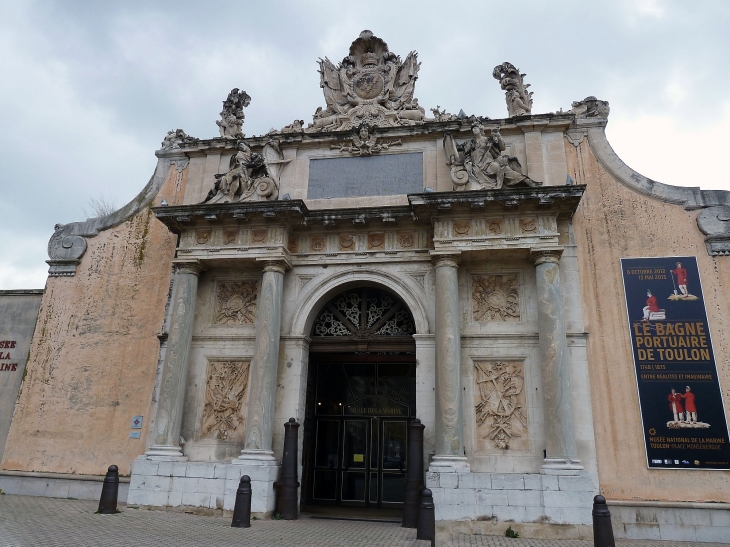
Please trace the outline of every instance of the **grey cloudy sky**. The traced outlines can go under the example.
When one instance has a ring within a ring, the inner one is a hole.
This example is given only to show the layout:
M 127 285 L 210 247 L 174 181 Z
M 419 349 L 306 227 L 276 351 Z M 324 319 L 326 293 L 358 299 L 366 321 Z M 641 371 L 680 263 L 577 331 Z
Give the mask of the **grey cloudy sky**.
M 309 122 L 317 106 L 324 105 L 315 61 L 321 56 L 339 62 L 361 30 L 370 29 L 402 57 L 416 49 L 422 62 L 416 92 L 420 105 L 498 118 L 507 116 L 504 95 L 491 75 L 493 66 L 508 60 L 526 73 L 534 95 L 534 114 L 570 108 L 571 102 L 592 94 L 611 103 L 608 139 L 624 161 L 644 175 L 669 184 L 730 189 L 730 178 L 722 160 L 730 149 L 730 4 L 725 0 L 681 1 L 651 0 L 479 2 L 277 1 L 260 2 L 50 1 L 0 1 L 0 183 L 4 213 L 0 229 L 0 289 L 44 287 L 46 276 L 46 246 L 55 224 L 85 220 L 90 198 L 104 197 L 121 207 L 140 191 L 154 171 L 156 150 L 167 131 L 178 127 L 199 138 L 214 138 L 220 105 L 232 87 L 244 89 L 254 98 L 246 112 L 245 134 L 258 135 L 300 119 Z

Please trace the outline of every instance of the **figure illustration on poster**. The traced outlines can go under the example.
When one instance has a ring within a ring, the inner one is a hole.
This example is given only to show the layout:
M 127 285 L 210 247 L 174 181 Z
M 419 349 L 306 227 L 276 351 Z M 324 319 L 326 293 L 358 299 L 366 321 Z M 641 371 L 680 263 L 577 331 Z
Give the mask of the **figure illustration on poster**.
M 674 286 L 673 294 L 669 296 L 669 300 L 697 300 L 697 297 L 688 292 L 687 275 L 687 270 L 683 267 L 681 262 L 676 262 L 676 268 L 670 271 L 670 272 Z M 679 292 L 677 289 L 678 286 Z
M 686 386 L 683 394 L 677 393 L 673 387 L 671 392 L 668 396 L 669 406 L 673 414 L 673 420 L 667 421 L 667 427 L 671 429 L 698 428 L 706 429 L 710 427 L 710 424 L 697 421 L 697 409 L 695 401 L 695 395 L 691 390 L 690 386 Z
M 668 398 L 670 404 L 670 408 L 673 414 L 674 419 L 674 423 L 678 423 L 684 420 L 684 409 L 682 403 L 682 395 L 677 393 L 673 387 L 670 394 Z
M 666 314 L 664 309 L 660 309 L 656 297 L 652 294 L 651 290 L 647 290 L 647 296 L 646 305 L 643 309 L 643 317 L 642 321 L 665 320 L 666 318 Z

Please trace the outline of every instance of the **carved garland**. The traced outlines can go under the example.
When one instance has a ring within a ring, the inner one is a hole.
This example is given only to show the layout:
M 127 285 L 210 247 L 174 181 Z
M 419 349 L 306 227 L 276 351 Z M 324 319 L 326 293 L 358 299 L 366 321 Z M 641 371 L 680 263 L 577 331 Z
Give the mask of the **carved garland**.
M 222 440 L 230 440 L 243 430 L 241 426 L 244 420 L 241 410 L 243 401 L 247 387 L 250 363 L 246 361 L 210 361 L 208 367 L 208 373 L 204 408 L 202 418 L 202 436 Z

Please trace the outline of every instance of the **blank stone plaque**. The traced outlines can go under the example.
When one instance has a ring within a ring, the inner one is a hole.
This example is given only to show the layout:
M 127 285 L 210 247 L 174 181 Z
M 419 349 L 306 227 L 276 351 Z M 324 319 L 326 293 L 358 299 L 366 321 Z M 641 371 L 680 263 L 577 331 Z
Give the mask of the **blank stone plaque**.
M 423 153 L 389 154 L 377 156 L 315 159 L 310 160 L 308 192 L 308 199 L 397 195 L 423 192 Z

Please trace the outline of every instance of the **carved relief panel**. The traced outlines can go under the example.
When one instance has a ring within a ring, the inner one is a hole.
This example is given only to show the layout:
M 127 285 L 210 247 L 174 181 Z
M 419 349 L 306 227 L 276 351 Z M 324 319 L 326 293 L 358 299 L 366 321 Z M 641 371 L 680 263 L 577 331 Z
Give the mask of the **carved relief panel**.
M 513 322 L 520 321 L 519 280 L 518 274 L 475 275 L 471 276 L 472 286 L 472 316 L 474 322 Z
M 231 325 L 254 324 L 255 322 L 259 282 L 251 279 L 251 281 L 230 281 L 217 283 L 216 296 L 213 324 L 222 325 Z
M 384 251 L 388 252 L 411 251 L 418 251 L 429 247 L 430 241 L 428 232 L 424 230 L 415 231 L 405 230 L 399 231 L 395 230 L 371 233 L 360 230 L 325 234 L 321 233 L 301 234 L 295 238 L 290 237 L 288 248 L 291 253 L 303 254 L 326 253 L 333 254 L 354 252 L 359 253 Z
M 478 216 L 468 219 L 461 219 L 441 218 L 434 221 L 434 238 L 437 248 L 442 246 L 462 248 L 470 248 L 474 247 L 485 248 L 503 248 L 507 245 L 531 246 L 537 243 L 544 244 L 549 242 L 557 244 L 558 236 L 556 216 L 552 214 L 544 215 L 514 216 L 487 217 Z
M 474 361 L 476 430 L 476 451 L 513 450 L 528 450 L 529 446 L 527 413 L 524 388 L 524 364 L 520 361 Z
M 209 361 L 208 366 L 208 371 L 204 406 L 201 424 L 201 437 L 227 441 L 242 441 L 244 425 L 243 406 L 247 388 L 250 362 L 246 361 Z

